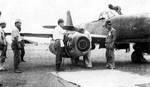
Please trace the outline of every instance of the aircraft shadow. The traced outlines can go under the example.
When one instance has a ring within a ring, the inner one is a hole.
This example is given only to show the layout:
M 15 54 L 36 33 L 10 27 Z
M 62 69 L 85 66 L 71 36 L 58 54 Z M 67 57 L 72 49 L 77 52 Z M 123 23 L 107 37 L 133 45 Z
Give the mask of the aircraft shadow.
M 129 72 L 142 75 L 148 74 L 150 71 L 150 62 L 149 62 L 145 64 L 135 64 L 130 61 L 118 61 L 114 62 L 116 63 L 116 70 L 122 71 L 125 72 Z M 31 62 L 28 61 L 24 63 L 21 63 L 20 68 L 25 72 L 53 72 L 57 71 L 55 69 L 55 63 L 49 63 L 49 61 L 40 63 L 34 62 L 31 61 Z M 105 61 L 95 61 L 91 64 L 93 64 L 93 67 L 91 68 L 86 68 L 82 62 L 78 65 L 72 65 L 70 61 L 69 63 L 67 62 L 63 63 L 61 67 L 64 68 L 65 71 L 63 72 L 72 72 L 81 71 L 96 70 L 109 70 L 105 68 L 105 63 L 106 65 Z M 13 69 L 13 67 L 9 67 L 11 68 L 8 68 L 8 73 L 12 73 Z M 4 73 L 6 73 L 5 71 Z
M 135 64 L 130 61 L 116 61 L 116 69 L 114 70 L 119 70 L 120 71 L 133 73 L 141 75 L 144 75 L 149 74 L 150 68 L 150 62 L 149 62 L 145 64 Z M 66 70 L 63 72 L 72 72 L 81 71 L 96 70 L 108 70 L 105 66 L 106 63 L 104 62 L 93 62 L 93 67 L 91 68 L 85 68 L 83 64 L 75 66 L 71 64 L 66 64 L 62 67 Z

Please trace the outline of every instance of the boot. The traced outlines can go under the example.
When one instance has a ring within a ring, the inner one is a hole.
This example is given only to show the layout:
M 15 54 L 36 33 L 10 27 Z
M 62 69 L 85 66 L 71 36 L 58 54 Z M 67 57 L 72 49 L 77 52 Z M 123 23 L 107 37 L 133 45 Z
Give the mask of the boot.
M 27 62 L 23 59 L 21 59 L 21 62 Z
M 20 67 L 16 66 L 14 69 L 14 72 L 17 73 L 22 73 L 23 71 L 18 68 Z
M 15 69 L 14 72 L 17 73 L 21 73 L 23 72 L 19 69 Z
M 21 62 L 26 62 L 22 56 L 21 57 Z
M 60 64 L 56 64 L 56 71 L 60 72 L 58 71 L 64 71 L 64 69 L 62 68 L 60 68 Z

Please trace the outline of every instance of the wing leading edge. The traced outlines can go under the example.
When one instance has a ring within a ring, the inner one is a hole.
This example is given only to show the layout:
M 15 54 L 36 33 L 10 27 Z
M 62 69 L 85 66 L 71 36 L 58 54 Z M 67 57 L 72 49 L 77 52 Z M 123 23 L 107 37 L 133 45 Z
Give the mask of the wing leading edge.
M 51 34 L 47 34 L 35 33 L 21 33 L 20 32 L 21 36 L 34 37 L 40 37 L 38 38 L 42 37 L 40 38 L 46 38 L 53 37 L 53 35 Z M 11 33 L 6 33 L 6 35 L 11 35 Z

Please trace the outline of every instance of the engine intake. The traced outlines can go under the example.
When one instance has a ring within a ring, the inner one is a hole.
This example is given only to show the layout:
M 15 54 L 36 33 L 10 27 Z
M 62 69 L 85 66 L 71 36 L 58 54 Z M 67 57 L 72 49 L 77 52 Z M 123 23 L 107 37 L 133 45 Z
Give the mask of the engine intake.
M 77 47 L 79 51 L 88 51 L 86 50 L 90 49 L 90 42 L 88 38 L 86 37 L 85 37 L 81 36 L 83 37 L 79 37 L 77 41 Z

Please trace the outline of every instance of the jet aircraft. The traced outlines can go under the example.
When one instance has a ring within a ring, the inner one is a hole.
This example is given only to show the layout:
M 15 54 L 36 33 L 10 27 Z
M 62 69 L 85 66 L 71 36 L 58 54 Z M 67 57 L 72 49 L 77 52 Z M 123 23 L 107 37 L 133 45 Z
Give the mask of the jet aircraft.
M 117 50 L 118 49 L 126 49 L 128 52 L 130 48 L 130 44 L 132 43 L 134 44 L 133 47 L 134 50 L 131 56 L 131 61 L 134 63 L 143 63 L 147 62 L 145 58 L 143 56 L 144 53 L 150 54 L 150 28 L 149 30 L 150 24 L 150 14 L 141 14 L 137 15 L 137 14 L 135 15 L 120 15 L 112 17 L 108 18 L 110 19 L 101 18 L 97 21 L 96 21 L 89 23 L 85 24 L 84 28 L 88 30 L 91 34 L 102 35 L 107 35 L 106 29 L 103 27 L 106 20 L 108 20 L 112 21 L 112 27 L 116 29 L 117 35 L 117 39 L 115 45 Z M 104 41 L 102 41 L 103 37 L 99 38 L 98 37 L 93 37 L 92 40 L 93 47 L 95 43 L 97 43 L 99 44 L 99 48 L 105 48 Z
M 147 62 L 145 58 L 143 56 L 144 53 L 150 54 L 150 28 L 149 30 L 150 24 L 150 14 L 137 15 L 119 15 L 111 17 L 110 18 L 108 14 L 104 14 L 109 18 L 99 18 L 99 20 L 90 22 L 91 23 L 87 23 L 81 26 L 79 26 L 79 28 L 83 28 L 90 32 L 91 34 L 92 40 L 90 44 L 89 41 L 90 40 L 83 38 L 82 39 L 82 35 L 79 35 L 81 37 L 76 36 L 72 37 L 68 37 L 71 39 L 67 41 L 70 43 L 75 45 L 73 46 L 69 46 L 70 49 L 67 49 L 68 52 L 67 53 L 72 56 L 77 55 L 79 56 L 84 55 L 84 52 L 87 52 L 95 48 L 95 44 L 99 44 L 99 48 L 105 48 L 105 39 L 107 34 L 107 30 L 104 27 L 105 21 L 108 20 L 112 21 L 112 25 L 114 29 L 115 28 L 117 32 L 117 39 L 115 45 L 116 49 L 126 49 L 126 51 L 130 51 L 130 45 L 131 43 L 135 44 L 133 46 L 134 51 L 131 56 L 131 61 L 134 63 L 143 63 Z M 67 15 L 69 21 L 72 22 L 71 15 L 69 15 L 71 14 Z M 51 28 L 53 27 L 47 26 L 43 27 L 46 28 Z M 74 29 L 70 27 L 69 27 L 66 29 Z M 52 49 L 53 47 L 50 46 L 50 49 Z M 53 50 L 53 51 L 51 50 L 53 53 L 54 51 L 54 49 Z M 92 45 L 92 47 L 89 46 Z M 105 13 L 107 13 L 106 11 Z M 105 17 L 104 15 L 103 17 Z

